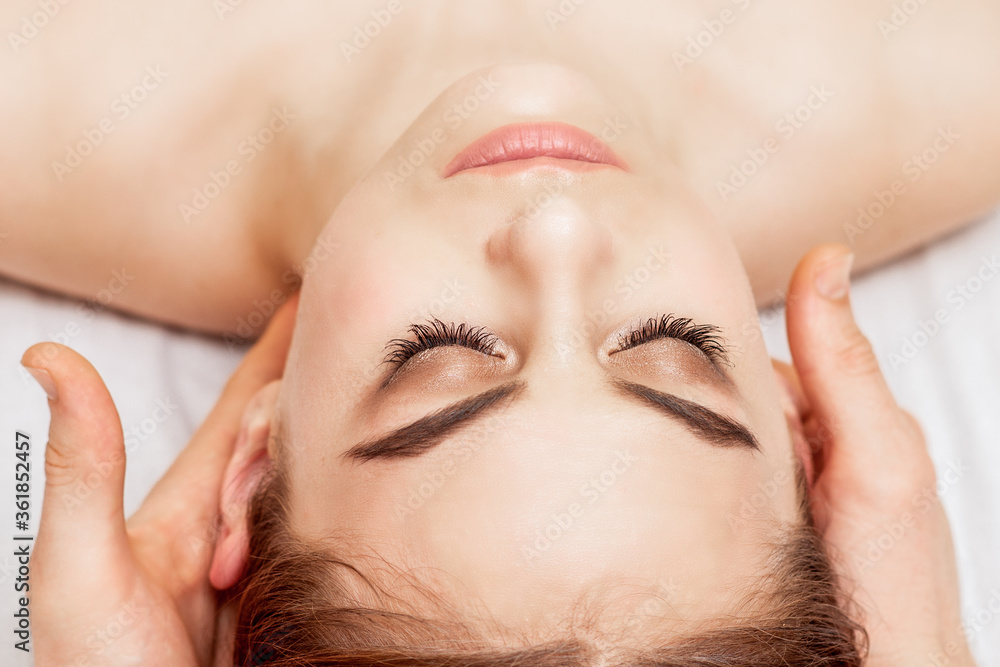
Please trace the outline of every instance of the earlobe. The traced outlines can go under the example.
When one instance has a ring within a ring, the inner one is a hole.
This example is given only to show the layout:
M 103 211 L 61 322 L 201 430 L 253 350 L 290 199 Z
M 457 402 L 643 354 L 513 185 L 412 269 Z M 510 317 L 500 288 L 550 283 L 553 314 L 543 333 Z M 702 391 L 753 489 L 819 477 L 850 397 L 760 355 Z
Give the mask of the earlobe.
M 274 381 L 260 389 L 247 405 L 243 415 L 240 432 L 224 476 L 220 501 L 219 533 L 217 538 L 209 575 L 211 583 L 217 590 L 225 590 L 236 584 L 244 569 L 248 557 L 249 545 L 249 529 L 247 525 L 247 516 L 252 495 L 263 474 L 269 470 L 273 463 L 268 451 L 268 443 L 276 409 L 280 381 Z
M 785 415 L 793 447 L 794 454 L 801 463 L 805 472 L 808 485 L 811 489 L 815 480 L 815 453 L 810 446 L 805 433 L 805 422 L 808 418 L 809 410 L 808 404 L 801 389 L 794 367 L 775 360 L 771 360 L 774 370 L 779 390 L 779 395 Z

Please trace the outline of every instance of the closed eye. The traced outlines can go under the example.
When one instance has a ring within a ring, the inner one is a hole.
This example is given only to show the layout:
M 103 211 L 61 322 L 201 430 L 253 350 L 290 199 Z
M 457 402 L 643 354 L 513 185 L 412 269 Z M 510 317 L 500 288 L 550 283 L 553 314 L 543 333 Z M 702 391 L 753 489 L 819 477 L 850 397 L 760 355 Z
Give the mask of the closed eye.
M 662 338 L 673 338 L 681 340 L 699 349 L 715 365 L 731 365 L 728 353 L 718 327 L 707 324 L 696 324 L 689 318 L 679 318 L 671 314 L 666 314 L 655 318 L 650 318 L 642 325 L 622 334 L 619 338 L 618 347 L 608 354 L 614 354 Z
M 424 323 L 410 324 L 409 331 L 414 339 L 393 339 L 386 345 L 387 353 L 383 363 L 394 364 L 397 368 L 419 353 L 436 347 L 456 345 L 466 347 L 490 356 L 499 356 L 494 353 L 498 338 L 483 327 L 473 327 L 463 323 L 455 324 L 454 322 L 446 324 L 436 317 Z
M 498 340 L 496 336 L 481 326 L 471 326 L 465 323 L 445 323 L 436 317 L 424 323 L 410 324 L 409 331 L 414 339 L 393 339 L 386 345 L 387 353 L 383 362 L 399 367 L 419 353 L 440 346 L 462 346 L 490 356 L 498 356 L 495 351 Z M 681 318 L 668 313 L 651 319 L 620 335 L 618 345 L 609 355 L 624 351 L 661 338 L 674 338 L 685 342 L 697 348 L 716 365 L 731 365 L 728 353 L 718 327 L 707 324 L 696 324 L 689 318 Z

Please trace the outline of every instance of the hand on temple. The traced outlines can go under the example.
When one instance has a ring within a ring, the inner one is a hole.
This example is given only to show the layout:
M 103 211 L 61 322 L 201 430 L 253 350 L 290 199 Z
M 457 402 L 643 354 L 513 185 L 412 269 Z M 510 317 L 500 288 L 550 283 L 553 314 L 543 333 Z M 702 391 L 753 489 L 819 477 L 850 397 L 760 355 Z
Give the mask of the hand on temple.
M 113 401 L 98 373 L 84 358 L 66 346 L 43 342 L 28 349 L 22 360 L 47 390 L 51 415 L 49 438 L 45 453 L 46 485 L 37 543 L 31 556 L 32 580 L 30 593 L 36 666 L 43 667 L 66 665 L 172 667 L 229 663 L 226 647 L 217 644 L 218 603 L 208 575 L 215 542 L 222 479 L 239 433 L 244 406 L 261 387 L 281 376 L 293 329 L 298 298 L 294 296 L 276 314 L 261 339 L 252 348 L 226 386 L 213 411 L 139 509 L 126 523 L 123 510 L 125 451 L 121 423 Z
M 847 590 L 852 592 L 859 609 L 858 620 L 867 630 L 871 639 L 868 664 L 872 667 L 975 666 L 961 627 L 958 580 L 949 525 L 936 491 L 936 475 L 920 425 L 894 400 L 870 345 L 854 321 L 848 292 L 849 248 L 837 244 L 816 247 L 802 259 L 792 279 L 787 304 L 787 329 L 795 368 L 778 365 L 789 384 L 813 455 L 814 469 L 811 496 L 815 519 Z

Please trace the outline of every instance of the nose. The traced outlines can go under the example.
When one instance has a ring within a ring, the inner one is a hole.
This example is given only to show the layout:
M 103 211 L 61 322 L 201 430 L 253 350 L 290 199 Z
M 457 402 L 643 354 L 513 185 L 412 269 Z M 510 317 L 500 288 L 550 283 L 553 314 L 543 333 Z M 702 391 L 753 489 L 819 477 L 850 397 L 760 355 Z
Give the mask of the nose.
M 496 231 L 489 239 L 487 251 L 488 262 L 507 276 L 512 288 L 523 293 L 525 303 L 530 308 L 537 342 L 548 340 L 548 349 L 566 349 L 559 342 L 579 338 L 581 325 L 588 308 L 592 309 L 607 286 L 614 260 L 614 239 L 610 230 L 571 198 L 552 195 L 551 200 L 540 196 L 535 204 L 512 223 Z
M 556 195 L 546 196 L 543 192 L 530 207 L 512 223 L 500 229 L 490 238 L 487 251 L 491 263 L 507 267 L 515 272 L 520 279 L 539 289 L 559 289 L 571 291 L 597 279 L 602 271 L 606 270 L 613 257 L 613 237 L 607 227 L 595 220 L 574 200 Z

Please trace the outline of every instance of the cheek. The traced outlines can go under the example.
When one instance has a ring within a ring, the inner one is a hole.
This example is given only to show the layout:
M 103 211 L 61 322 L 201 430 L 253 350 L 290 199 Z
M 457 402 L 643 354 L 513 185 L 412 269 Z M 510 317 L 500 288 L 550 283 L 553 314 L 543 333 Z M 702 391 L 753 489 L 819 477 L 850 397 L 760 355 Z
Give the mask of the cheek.
M 399 302 L 403 299 L 402 286 L 397 272 L 406 270 L 401 265 L 375 253 L 361 255 L 360 261 L 352 261 L 344 266 L 339 275 L 330 280 L 327 301 L 331 328 L 329 332 L 339 332 L 342 337 L 352 338 L 357 335 L 375 335 L 385 329 L 393 314 L 399 312 Z
M 308 310 L 313 335 L 341 340 L 346 351 L 360 344 L 370 348 L 373 339 L 400 326 L 400 320 L 426 297 L 427 286 L 435 282 L 435 270 L 440 271 L 442 257 L 429 255 L 418 238 L 405 238 L 391 244 L 380 244 L 368 239 L 355 239 L 347 246 L 340 262 L 308 277 L 303 294 L 303 307 Z

